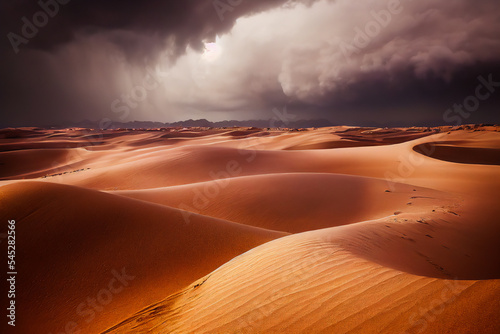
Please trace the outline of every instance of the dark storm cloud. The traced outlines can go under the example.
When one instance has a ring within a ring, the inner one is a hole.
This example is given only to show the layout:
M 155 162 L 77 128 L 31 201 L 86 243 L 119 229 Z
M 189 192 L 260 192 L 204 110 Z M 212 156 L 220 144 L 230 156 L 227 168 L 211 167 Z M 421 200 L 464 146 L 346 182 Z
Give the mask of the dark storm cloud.
M 59 12 L 16 54 L 6 36 L 0 55 L 2 125 L 52 124 L 83 119 L 148 120 L 171 121 L 191 118 L 224 119 L 272 118 L 272 109 L 286 107 L 299 118 L 326 117 L 336 123 L 361 124 L 446 124 L 445 112 L 455 104 L 461 104 L 474 94 L 481 77 L 500 83 L 500 6 L 497 0 L 460 0 L 450 1 L 426 0 L 387 0 L 249 1 L 245 0 L 195 1 L 145 1 L 129 3 L 114 1 L 72 1 L 59 7 Z M 0 4 L 5 37 L 8 32 L 21 33 L 22 17 L 31 18 L 40 8 L 36 2 L 8 2 Z M 498 111 L 500 92 L 499 86 L 471 112 L 463 113 L 462 122 L 500 122 Z M 213 50 L 203 56 L 203 42 L 214 41 L 219 36 Z
M 262 11 L 284 3 L 287 0 L 185 0 L 181 1 L 149 0 L 144 1 L 94 0 L 42 0 L 38 1 L 3 1 L 0 6 L 1 12 L 0 16 L 5 36 L 9 31 L 22 36 L 23 17 L 33 24 L 37 12 L 43 11 L 48 12 L 50 17 L 47 24 L 40 28 L 36 36 L 20 47 L 51 49 L 61 44 L 70 42 L 75 39 L 75 35 L 82 33 L 90 34 L 102 31 L 109 31 L 116 30 L 133 32 L 156 36 L 160 40 L 171 36 L 178 52 L 182 53 L 188 44 L 198 49 L 202 48 L 202 39 L 214 39 L 216 35 L 228 31 L 238 17 Z M 132 53 L 136 52 L 136 47 L 140 45 L 124 37 L 117 36 L 111 41 Z
M 126 81 L 122 72 L 127 70 L 134 81 L 141 80 L 145 75 L 145 64 L 150 64 L 161 55 L 167 55 L 170 61 L 183 54 L 188 46 L 198 50 L 203 48 L 202 40 L 214 40 L 216 35 L 229 31 L 238 17 L 255 13 L 285 3 L 285 0 L 223 0 L 143 1 L 44 0 L 40 1 L 3 1 L 0 5 L 3 41 L 0 45 L 1 104 L 3 126 L 10 124 L 48 124 L 83 118 L 101 118 L 109 112 L 110 101 L 131 88 L 116 81 Z M 104 74 L 109 85 L 97 90 L 95 86 L 105 86 L 102 81 Z M 88 71 L 103 74 L 90 77 Z M 35 23 L 41 20 L 43 24 L 39 27 Z M 133 65 L 141 67 L 138 71 Z M 43 22 L 44 15 L 48 22 Z
M 496 81 L 500 81 L 500 40 L 497 33 L 500 29 L 500 7 L 496 1 L 485 1 L 479 2 L 460 0 L 447 2 L 430 0 L 414 1 L 409 0 L 393 1 L 363 1 L 351 2 L 339 0 L 335 4 L 337 12 L 332 14 L 330 29 L 314 42 L 304 39 L 304 45 L 294 47 L 285 58 L 279 80 L 287 96 L 306 103 L 331 110 L 331 115 L 336 119 L 344 120 L 355 112 L 360 119 L 387 120 L 408 124 L 414 121 L 444 122 L 443 113 L 449 103 L 460 103 L 475 89 L 479 76 L 493 74 Z M 499 119 L 495 111 L 499 98 L 496 94 L 482 104 L 475 117 L 468 120 L 489 119 Z M 355 13 L 346 20 L 342 16 L 346 13 Z
M 218 105 L 225 100 L 224 92 L 231 97 L 239 96 L 241 101 L 252 101 L 257 108 L 269 111 L 274 107 L 287 104 L 291 110 L 303 117 L 327 117 L 338 123 L 390 122 L 399 124 L 426 123 L 445 123 L 444 112 L 455 103 L 462 103 L 476 88 L 479 76 L 493 75 L 493 80 L 500 81 L 500 40 L 497 33 L 500 29 L 499 5 L 493 1 L 476 2 L 464 0 L 449 2 L 430 0 L 372 1 L 368 0 L 356 1 L 339 0 L 333 2 L 321 1 L 310 7 L 300 6 L 291 10 L 279 9 L 242 20 L 234 27 L 230 36 L 225 36 L 220 43 L 225 50 L 220 64 L 212 65 L 210 70 L 214 78 L 225 78 L 225 81 L 205 79 L 204 91 L 207 97 L 201 99 L 200 105 L 211 105 L 210 97 L 217 96 Z M 497 119 L 496 110 L 500 96 L 500 91 L 492 95 L 470 116 L 463 122 Z M 236 110 L 244 110 L 246 106 L 242 103 Z

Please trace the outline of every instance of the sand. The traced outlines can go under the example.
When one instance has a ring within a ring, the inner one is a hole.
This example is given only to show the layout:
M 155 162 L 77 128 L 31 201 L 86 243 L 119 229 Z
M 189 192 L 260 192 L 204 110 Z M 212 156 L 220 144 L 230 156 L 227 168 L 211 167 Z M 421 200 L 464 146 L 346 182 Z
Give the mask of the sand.
M 24 333 L 349 333 L 498 333 L 500 329 L 500 249 L 497 242 L 500 235 L 498 199 L 500 194 L 499 127 L 490 126 L 379 129 L 373 128 L 339 127 L 297 130 L 242 128 L 218 129 L 97 130 L 79 129 L 48 130 L 28 128 L 0 130 L 0 215 L 3 222 L 16 219 L 17 304 L 17 330 Z M 6 233 L 6 222 L 0 232 Z

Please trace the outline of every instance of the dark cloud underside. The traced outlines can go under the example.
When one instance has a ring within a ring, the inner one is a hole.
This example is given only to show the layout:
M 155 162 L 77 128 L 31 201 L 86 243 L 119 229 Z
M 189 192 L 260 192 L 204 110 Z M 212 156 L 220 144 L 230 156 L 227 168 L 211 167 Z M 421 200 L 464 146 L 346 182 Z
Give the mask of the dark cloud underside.
M 74 0 L 59 6 L 59 12 L 15 53 L 6 34 L 12 32 L 21 35 L 22 16 L 31 21 L 41 7 L 36 1 L 4 1 L 0 5 L 3 39 L 0 49 L 0 126 L 63 124 L 84 119 L 145 120 L 172 121 L 190 118 L 205 118 L 213 120 L 271 118 L 273 108 L 286 108 L 301 118 L 326 118 L 336 123 L 361 124 L 444 124 L 452 119 L 457 123 L 457 112 L 445 114 L 455 104 L 474 101 L 477 87 L 485 80 L 492 80 L 494 90 L 471 111 L 460 113 L 461 122 L 499 122 L 500 82 L 500 5 L 496 0 L 415 1 L 337 0 L 328 1 L 242 0 L 133 1 L 92 1 Z M 218 38 L 215 53 L 203 56 L 204 42 L 214 41 Z M 144 89 L 148 82 L 157 83 L 153 88 Z

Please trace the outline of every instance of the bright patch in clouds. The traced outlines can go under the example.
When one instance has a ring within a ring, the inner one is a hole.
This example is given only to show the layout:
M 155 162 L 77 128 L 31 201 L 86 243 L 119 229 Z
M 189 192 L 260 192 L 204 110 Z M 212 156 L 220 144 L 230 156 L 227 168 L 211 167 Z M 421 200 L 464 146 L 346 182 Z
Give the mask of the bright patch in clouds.
M 218 59 L 222 53 L 222 50 L 219 44 L 217 44 L 217 39 L 216 42 L 208 43 L 204 43 L 205 45 L 205 49 L 202 55 L 202 58 L 208 62 L 210 62 L 214 61 Z

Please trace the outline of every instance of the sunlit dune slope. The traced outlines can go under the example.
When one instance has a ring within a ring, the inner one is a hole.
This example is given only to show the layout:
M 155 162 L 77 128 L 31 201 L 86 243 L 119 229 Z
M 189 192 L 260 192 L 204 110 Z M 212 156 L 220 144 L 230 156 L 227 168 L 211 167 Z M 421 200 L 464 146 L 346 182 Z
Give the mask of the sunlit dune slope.
M 270 174 L 222 179 L 212 181 L 179 186 L 130 191 L 120 191 L 112 192 L 120 195 L 179 208 L 189 211 L 254 226 L 293 233 L 353 223 L 361 221 L 393 215 L 395 211 L 416 212 L 423 211 L 422 206 L 435 208 L 452 203 L 447 194 L 429 189 L 396 183 L 389 186 L 385 180 L 354 176 L 331 174 Z
M 204 197 L 205 202 L 200 202 L 206 187 L 214 184 L 200 184 L 148 190 L 116 192 L 139 199 L 198 211 L 196 207 L 204 214 L 254 226 L 294 233 L 370 220 L 376 220 L 361 227 L 356 224 L 350 230 L 350 242 L 343 245 L 352 252 L 381 264 L 416 274 L 451 278 L 456 277 L 467 279 L 500 277 L 500 269 L 497 265 L 500 255 L 495 239 L 500 233 L 500 226 L 494 223 L 500 212 L 494 204 L 495 199 L 477 201 L 472 197 L 456 196 L 428 189 L 397 184 L 392 191 L 384 190 L 387 184 L 380 180 L 332 174 L 275 174 L 262 176 L 232 179 L 214 198 Z M 184 217 L 188 221 L 191 215 L 185 212 Z
M 290 236 L 265 244 L 231 261 L 205 277 L 159 303 L 154 304 L 110 329 L 107 333 L 185 333 L 189 332 L 220 333 L 434 333 L 442 329 L 444 333 L 494 333 L 500 329 L 498 301 L 500 294 L 500 280 L 471 281 L 439 279 L 412 275 L 378 265 L 360 258 L 343 249 L 337 242 L 335 228 Z

